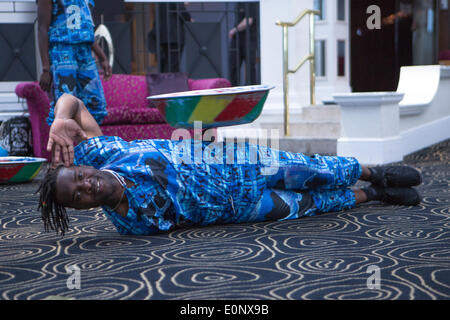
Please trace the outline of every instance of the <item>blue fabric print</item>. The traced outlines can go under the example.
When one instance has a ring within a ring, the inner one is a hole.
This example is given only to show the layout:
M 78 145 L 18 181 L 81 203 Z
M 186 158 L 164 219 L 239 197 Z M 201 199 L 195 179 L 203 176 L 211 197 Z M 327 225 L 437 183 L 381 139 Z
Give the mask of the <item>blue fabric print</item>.
M 53 97 L 47 122 L 50 126 L 54 119 L 54 107 L 55 103 L 64 92 L 75 96 L 81 99 L 98 124 L 101 124 L 104 118 L 107 114 L 106 107 L 106 101 L 96 63 L 92 53 L 91 47 L 94 40 L 94 25 L 91 14 L 90 7 L 94 6 L 94 0 L 53 0 L 52 7 L 52 21 L 48 31 L 49 39 L 49 56 L 51 63 L 51 70 L 53 78 Z
M 49 30 L 49 43 L 64 43 L 68 44 L 81 43 L 92 43 L 94 40 L 94 25 L 91 14 L 90 6 L 94 6 L 94 0 L 53 0 L 52 21 Z
M 75 96 L 81 99 L 97 123 L 101 124 L 104 118 L 107 114 L 106 105 L 106 101 L 98 71 L 95 61 L 92 55 L 90 44 L 67 44 L 57 43 L 50 47 L 49 54 L 52 64 L 51 68 L 53 76 L 53 98 L 47 122 L 50 126 L 54 119 L 54 105 L 61 95 L 67 93 Z
M 75 163 L 93 166 L 98 169 L 107 169 L 114 170 L 134 184 L 125 191 L 129 204 L 128 216 L 123 217 L 106 207 L 102 208 L 121 234 L 150 234 L 161 231 L 169 231 L 176 227 L 191 225 L 202 226 L 214 224 L 293 219 L 320 213 L 351 208 L 355 205 L 354 193 L 348 187 L 355 183 L 361 174 L 361 166 L 354 158 L 307 156 L 300 154 L 290 153 L 244 143 L 230 147 L 221 143 L 205 143 L 187 140 L 181 142 L 166 140 L 139 140 L 127 142 L 117 137 L 101 136 L 84 141 L 75 148 Z M 268 154 L 277 155 L 278 172 L 268 176 L 264 169 L 267 165 L 258 157 L 252 160 L 251 154 Z M 309 181 L 314 181 L 312 186 Z

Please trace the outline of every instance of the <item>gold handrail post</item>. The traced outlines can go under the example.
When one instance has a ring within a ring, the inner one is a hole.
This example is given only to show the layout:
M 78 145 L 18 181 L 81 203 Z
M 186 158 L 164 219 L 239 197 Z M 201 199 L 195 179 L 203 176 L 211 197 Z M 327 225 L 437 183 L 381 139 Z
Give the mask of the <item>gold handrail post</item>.
M 314 14 L 310 14 L 310 68 L 310 101 L 311 105 L 315 105 L 315 29 L 314 31 L 315 25 L 315 18 Z
M 288 61 L 288 28 L 285 24 L 282 27 L 282 36 L 283 58 L 283 93 L 284 107 L 285 105 L 284 112 L 284 122 L 285 120 L 284 132 L 285 136 L 289 136 L 289 102 L 288 95 L 289 91 L 288 87 L 289 83 L 288 74 L 289 74 Z

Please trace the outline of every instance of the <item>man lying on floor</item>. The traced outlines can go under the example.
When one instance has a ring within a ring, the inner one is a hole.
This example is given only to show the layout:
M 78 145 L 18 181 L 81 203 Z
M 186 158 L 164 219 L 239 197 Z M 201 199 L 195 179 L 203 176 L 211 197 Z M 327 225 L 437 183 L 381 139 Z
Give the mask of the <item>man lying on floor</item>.
M 162 231 L 170 231 L 177 227 L 292 219 L 328 212 L 350 209 L 361 203 L 375 200 L 398 205 L 419 205 L 421 196 L 411 187 L 421 183 L 420 173 L 415 169 L 405 166 L 389 166 L 368 168 L 359 164 L 355 158 L 328 156 L 309 156 L 250 145 L 246 143 L 232 145 L 235 161 L 224 161 L 225 154 L 230 154 L 226 144 L 216 142 L 215 146 L 223 146 L 223 152 L 206 152 L 211 145 L 200 141 L 203 158 L 199 161 L 179 161 L 180 143 L 194 147 L 198 141 L 142 140 L 127 142 L 118 137 L 103 136 L 100 128 L 81 100 L 65 93 L 57 102 L 55 108 L 55 119 L 50 129 L 48 150 L 53 152 L 54 165 L 49 170 L 39 189 L 40 195 L 39 207 L 46 231 L 52 229 L 63 234 L 68 228 L 68 218 L 65 207 L 80 209 L 101 207 L 121 234 L 147 235 Z M 267 167 L 259 160 L 251 162 L 247 159 L 253 147 L 261 153 L 276 155 L 277 167 L 271 175 L 266 172 Z M 371 186 L 361 189 L 350 189 L 358 179 L 371 182 Z M 56 166 L 61 161 L 65 164 Z

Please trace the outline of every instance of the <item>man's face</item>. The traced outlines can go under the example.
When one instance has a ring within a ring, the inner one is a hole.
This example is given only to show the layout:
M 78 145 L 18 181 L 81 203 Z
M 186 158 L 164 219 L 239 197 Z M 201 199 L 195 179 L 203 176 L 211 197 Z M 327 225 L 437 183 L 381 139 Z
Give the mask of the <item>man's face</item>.
M 79 209 L 87 209 L 104 205 L 108 205 L 112 200 L 114 203 L 114 194 L 116 189 L 114 177 L 110 174 L 106 172 L 98 170 L 92 167 L 86 166 L 73 166 L 71 167 L 64 167 L 59 170 L 56 182 L 56 199 L 58 203 L 64 206 Z

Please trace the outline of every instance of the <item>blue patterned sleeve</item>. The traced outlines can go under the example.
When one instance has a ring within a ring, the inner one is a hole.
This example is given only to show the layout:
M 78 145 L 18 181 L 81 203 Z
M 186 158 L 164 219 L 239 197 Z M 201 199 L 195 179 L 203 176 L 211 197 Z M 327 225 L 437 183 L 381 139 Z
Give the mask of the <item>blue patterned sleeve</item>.
M 124 217 L 115 212 L 112 211 L 106 207 L 102 207 L 105 213 L 111 221 L 121 235 L 150 235 L 159 233 L 163 232 L 154 225 L 151 222 L 145 215 L 138 219 L 136 213 L 134 209 L 130 208 L 128 213 L 126 217 Z
M 101 168 L 113 161 L 123 154 L 123 152 L 127 150 L 127 142 L 118 137 L 108 136 L 99 136 L 83 141 L 74 148 L 75 157 L 74 162 L 75 165 L 85 165 L 92 166 L 97 169 Z

